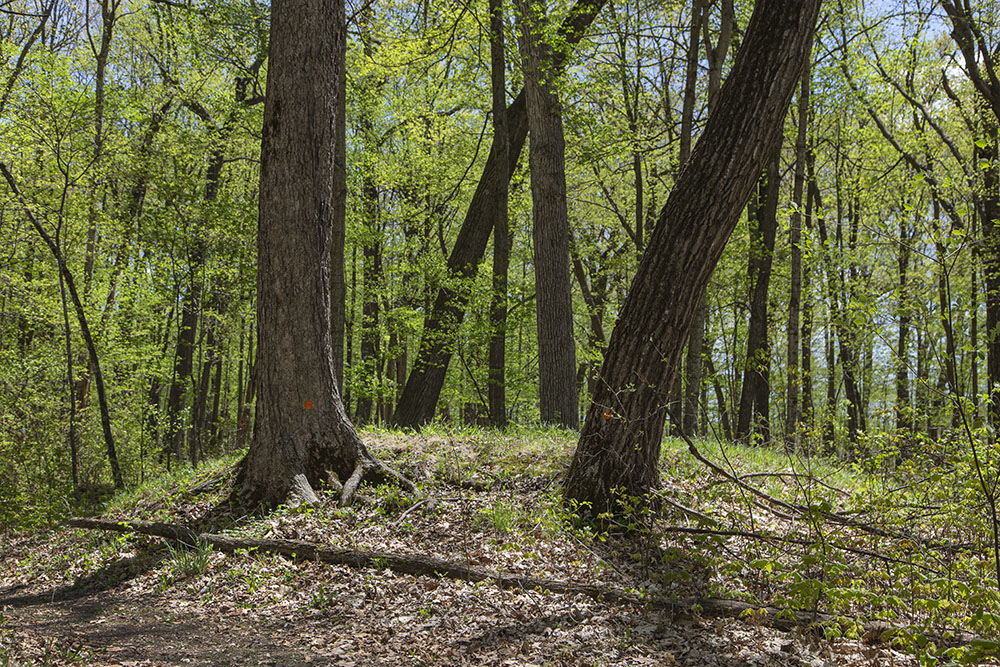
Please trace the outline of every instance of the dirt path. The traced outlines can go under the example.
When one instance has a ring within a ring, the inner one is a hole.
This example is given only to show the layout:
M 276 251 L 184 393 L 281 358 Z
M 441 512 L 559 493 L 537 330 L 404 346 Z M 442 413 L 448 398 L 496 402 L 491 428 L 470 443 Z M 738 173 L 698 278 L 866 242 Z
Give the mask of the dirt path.
M 0 658 L 5 647 L 14 664 L 159 665 L 593 665 L 873 665 L 908 664 L 904 656 L 851 642 L 829 643 L 804 634 L 788 634 L 731 620 L 712 622 L 667 617 L 659 613 L 600 604 L 578 596 L 556 596 L 526 591 L 514 592 L 456 582 L 364 572 L 248 556 L 234 563 L 216 559 L 204 574 L 179 581 L 157 592 L 165 565 L 146 554 L 110 569 L 134 574 L 125 578 L 92 577 L 88 588 L 70 584 L 24 585 L 0 587 Z M 135 559 L 156 567 L 135 573 Z

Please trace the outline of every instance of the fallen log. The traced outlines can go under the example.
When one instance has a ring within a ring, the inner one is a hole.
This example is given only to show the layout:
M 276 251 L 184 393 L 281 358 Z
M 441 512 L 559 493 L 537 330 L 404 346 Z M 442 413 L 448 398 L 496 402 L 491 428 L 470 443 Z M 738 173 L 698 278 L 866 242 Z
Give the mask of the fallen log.
M 410 555 L 350 549 L 327 548 L 315 543 L 296 540 L 244 538 L 208 533 L 199 533 L 182 525 L 133 520 L 115 521 L 87 518 L 70 518 L 67 525 L 78 528 L 150 535 L 192 546 L 207 544 L 222 552 L 233 553 L 242 550 L 279 554 L 294 560 L 309 561 L 348 566 L 354 568 L 387 569 L 400 574 L 446 578 L 471 582 L 491 582 L 504 589 L 540 591 L 562 594 L 581 594 L 598 601 L 640 606 L 668 611 L 676 616 L 695 615 L 706 617 L 742 617 L 753 623 L 785 631 L 797 628 L 819 628 L 824 625 L 840 623 L 844 618 L 827 613 L 786 609 L 721 598 L 704 598 L 693 600 L 669 600 L 598 585 L 514 574 L 452 562 L 424 555 Z M 904 628 L 882 622 L 864 623 L 860 629 L 867 642 L 876 643 L 889 639 Z M 944 629 L 935 634 L 935 638 L 944 645 L 967 644 L 978 637 L 960 630 Z

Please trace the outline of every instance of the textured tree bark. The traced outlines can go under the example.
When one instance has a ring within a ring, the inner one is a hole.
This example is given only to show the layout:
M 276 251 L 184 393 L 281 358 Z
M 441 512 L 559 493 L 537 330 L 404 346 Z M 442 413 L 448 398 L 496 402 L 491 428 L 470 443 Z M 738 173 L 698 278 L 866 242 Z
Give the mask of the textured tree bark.
M 578 427 L 578 401 L 575 348 L 573 332 L 571 279 L 569 267 L 569 236 L 565 174 L 565 148 L 560 104 L 553 74 L 553 49 L 545 40 L 547 20 L 542 6 L 523 0 L 516 0 L 520 36 L 519 43 L 524 73 L 527 115 L 530 135 L 529 160 L 531 179 L 536 317 L 538 348 L 540 417 L 543 423 L 554 423 L 573 429 Z
M 492 331 L 489 352 L 489 374 L 487 391 L 491 425 L 501 428 L 507 424 L 505 371 L 506 361 L 506 333 L 508 274 L 511 246 L 511 239 L 508 227 L 508 205 L 509 191 L 507 179 L 494 179 L 495 191 L 492 196 L 495 202 L 493 233 L 494 244 L 493 261 L 493 294 L 491 312 Z M 503 21 L 502 0 L 489 0 L 490 20 L 491 78 L 493 127 L 498 159 L 503 164 L 509 163 L 509 149 L 508 142 Z
M 345 255 L 347 183 L 346 164 L 346 39 L 341 41 L 338 48 L 336 65 L 338 72 L 336 121 L 335 119 L 336 141 L 334 156 L 334 225 L 331 237 L 330 297 L 332 346 L 335 375 L 338 387 L 343 393 L 344 373 L 344 358 L 346 315 Z M 343 32 L 347 28 L 342 25 L 337 27 Z
M 333 223 L 338 84 L 337 55 L 345 37 L 343 0 L 277 0 L 271 4 L 271 44 L 262 138 L 257 280 L 258 348 L 255 372 L 257 394 L 255 430 L 249 451 L 239 467 L 235 492 L 243 505 L 274 505 L 286 500 L 316 502 L 314 489 L 333 473 L 343 485 L 341 503 L 349 503 L 361 479 L 379 480 L 397 477 L 368 451 L 345 414 L 334 370 L 330 314 L 330 252 Z
M 623 510 L 617 500 L 621 495 L 642 497 L 659 485 L 657 464 L 665 420 L 665 400 L 678 370 L 688 329 L 701 292 L 707 283 L 767 158 L 780 138 L 783 118 L 807 58 L 820 4 L 818 0 L 789 3 L 778 0 L 762 0 L 756 4 L 745 38 L 730 74 L 719 95 L 717 112 L 709 118 L 702 136 L 659 217 L 611 338 L 598 385 L 569 471 L 564 492 L 568 502 L 595 515 Z
M 396 426 L 416 428 L 432 420 L 451 358 L 454 341 L 468 301 L 468 293 L 453 286 L 475 275 L 493 229 L 494 179 L 510 179 L 527 135 L 527 120 L 523 90 L 507 109 L 509 160 L 502 164 L 495 138 L 478 184 L 447 263 L 448 275 L 455 280 L 447 280 L 439 290 L 426 318 L 418 352 L 393 417 Z M 551 75 L 556 77 L 564 69 L 567 56 L 582 37 L 607 0 L 578 0 L 557 32 L 564 46 L 555 53 Z

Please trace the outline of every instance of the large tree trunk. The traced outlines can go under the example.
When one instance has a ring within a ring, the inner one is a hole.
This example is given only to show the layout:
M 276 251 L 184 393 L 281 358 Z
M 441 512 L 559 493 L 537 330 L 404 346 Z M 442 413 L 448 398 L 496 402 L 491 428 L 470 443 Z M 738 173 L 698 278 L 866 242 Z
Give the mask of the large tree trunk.
M 239 469 L 236 491 L 244 504 L 278 504 L 292 495 L 294 500 L 316 502 L 313 488 L 334 473 L 344 485 L 343 502 L 348 502 L 361 478 L 390 478 L 391 472 L 370 454 L 345 414 L 335 376 L 330 319 L 330 251 L 333 228 L 338 62 L 337 54 L 345 37 L 343 0 L 275 0 L 271 6 L 271 47 L 262 137 L 257 290 L 259 347 L 255 372 L 258 395 L 254 436 L 248 452 Z
M 702 136 L 657 221 L 614 330 L 602 370 L 602 376 L 569 471 L 565 489 L 566 501 L 594 514 L 622 510 L 615 493 L 642 497 L 658 485 L 658 464 L 665 417 L 665 400 L 678 371 L 688 329 L 701 293 L 707 283 L 759 175 L 781 134 L 782 122 L 807 56 L 819 8 L 819 0 L 789 3 L 778 0 L 762 0 L 756 4 L 745 38 L 728 79 L 719 94 L 718 110 L 709 118 Z
M 336 137 L 334 175 L 334 225 L 331 237 L 330 295 L 332 344 L 334 367 L 338 388 L 343 392 L 344 380 L 344 358 L 346 314 L 345 255 L 346 229 L 346 202 L 347 198 L 346 147 L 346 39 L 340 41 L 338 49 L 336 66 L 338 70 L 337 105 L 335 125 Z
M 558 424 L 575 430 L 578 426 L 578 400 L 569 257 L 569 237 L 565 174 L 565 146 L 558 94 L 550 73 L 553 69 L 553 48 L 545 42 L 547 20 L 543 8 L 524 0 L 517 0 L 520 44 L 524 74 L 528 123 L 531 139 L 529 150 L 533 222 L 533 240 L 538 348 L 540 417 L 542 422 Z
M 448 279 L 439 290 L 426 317 L 418 353 L 393 417 L 395 425 L 406 427 L 418 427 L 432 420 L 446 375 L 459 325 L 464 317 L 468 296 L 464 290 L 453 287 L 455 281 Z M 475 275 L 493 229 L 494 179 L 510 179 L 527 135 L 527 121 L 523 91 L 508 107 L 508 160 L 503 164 L 495 137 L 482 174 L 447 263 L 448 276 L 462 281 Z M 607 0 L 577 0 L 558 32 L 563 47 L 556 51 L 549 76 L 558 76 L 564 68 L 567 56 L 582 37 Z

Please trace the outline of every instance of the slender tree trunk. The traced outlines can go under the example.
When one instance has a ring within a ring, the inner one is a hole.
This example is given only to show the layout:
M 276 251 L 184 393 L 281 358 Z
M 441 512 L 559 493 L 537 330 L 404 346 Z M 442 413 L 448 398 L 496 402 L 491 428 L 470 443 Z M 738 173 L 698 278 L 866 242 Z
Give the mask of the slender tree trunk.
M 979 342 L 978 328 L 980 295 L 978 289 L 978 265 L 979 261 L 977 249 L 974 245 L 971 250 L 972 261 L 969 269 L 970 275 L 970 352 L 970 393 L 972 402 L 975 407 L 974 420 L 977 425 L 979 424 L 979 368 L 978 364 Z M 972 237 L 976 238 L 978 231 L 973 225 Z
M 946 384 L 946 391 L 952 396 L 957 398 L 963 395 L 957 372 L 957 349 L 954 330 L 952 324 L 949 278 L 946 265 L 947 249 L 942 236 L 940 213 L 940 203 L 936 196 L 932 201 L 932 231 L 935 239 L 936 263 L 935 270 L 937 281 L 938 304 L 939 312 L 938 317 L 945 335 L 944 375 Z M 952 410 L 952 426 L 957 428 L 959 415 L 957 411 Z
M 196 270 L 203 262 L 203 256 L 198 251 L 204 247 L 202 241 L 197 241 L 195 250 L 192 256 L 191 279 L 184 294 L 181 309 L 181 318 L 178 328 L 172 380 L 167 405 L 167 413 L 166 454 L 179 463 L 182 457 L 185 431 L 183 415 L 186 395 L 190 388 L 196 342 L 196 335 L 201 296 L 201 286 Z
M 378 82 L 365 78 L 361 86 L 360 115 L 360 136 L 365 149 L 365 159 L 361 165 L 362 183 L 361 191 L 364 228 L 362 247 L 362 276 L 364 283 L 360 337 L 361 376 L 355 377 L 358 394 L 355 420 L 362 424 L 377 420 L 377 411 L 372 410 L 382 399 L 382 366 L 380 302 L 384 287 L 382 260 L 382 233 L 380 217 L 380 192 L 376 177 L 378 146 L 374 125 L 375 105 L 381 94 L 381 86 Z M 370 28 L 373 17 L 373 10 L 370 4 L 364 6 L 359 23 L 359 28 L 365 58 L 374 58 L 374 46 Z
M 488 401 L 491 424 L 499 429 L 507 424 L 506 405 L 506 382 L 505 378 L 506 356 L 507 286 L 511 246 L 511 240 L 508 227 L 508 182 L 505 178 L 494 179 L 495 191 L 492 196 L 496 204 L 494 211 L 493 295 L 491 313 L 492 332 L 489 351 Z M 509 163 L 503 23 L 502 0 L 489 0 L 490 20 L 491 76 L 493 127 L 499 161 L 503 164 Z
M 103 376 L 95 343 L 89 326 L 84 307 L 71 272 L 59 247 L 41 224 L 28 204 L 13 175 L 5 163 L 0 160 L 0 174 L 4 177 L 32 225 L 50 250 L 62 276 L 74 307 L 93 371 L 98 397 L 102 428 L 106 449 L 114 483 L 117 489 L 124 489 L 124 481 L 120 468 L 111 427 L 110 415 Z
M 826 324 L 824 328 L 824 349 L 826 369 L 825 385 L 826 393 L 823 420 L 823 443 L 825 452 L 830 453 L 834 451 L 835 439 L 835 425 L 838 411 L 836 385 L 836 372 L 837 368 L 835 346 L 834 321 L 837 316 L 835 303 L 828 299 Z M 830 277 L 827 275 L 828 291 L 828 298 L 830 293 L 829 285 Z
M 685 63 L 685 81 L 681 114 L 681 122 L 679 142 L 678 165 L 682 168 L 689 158 L 691 150 L 696 87 L 699 61 L 699 36 L 702 20 L 703 4 L 701 0 L 692 0 L 688 45 Z M 706 292 L 702 294 L 688 333 L 688 349 L 685 366 L 685 376 L 687 380 L 687 388 L 683 412 L 683 430 L 690 435 L 697 435 L 697 423 L 698 401 L 702 381 L 702 355 L 707 312 L 707 287 Z M 710 91 L 710 96 L 716 91 Z
M 838 277 L 835 282 L 836 288 L 830 296 L 832 301 L 837 301 L 837 314 L 834 321 L 845 396 L 847 400 L 848 422 L 848 433 L 851 444 L 856 444 L 860 433 L 865 430 L 864 415 L 864 406 L 860 390 L 857 329 L 851 318 L 851 303 L 855 302 L 854 298 L 858 283 L 854 278 L 856 267 L 854 255 L 856 244 L 858 221 L 860 214 L 852 203 L 848 203 L 848 215 L 850 230 L 848 245 L 849 256 L 848 263 L 852 279 L 849 285 L 842 269 L 834 272 Z M 843 258 L 844 252 L 842 237 L 843 217 L 841 213 L 841 198 L 838 174 L 837 213 L 838 225 L 837 229 L 838 247 Z M 843 298 L 843 305 L 838 301 Z
M 775 147 L 758 187 L 756 201 L 751 204 L 750 226 L 751 232 L 749 272 L 751 288 L 750 307 L 750 319 L 747 336 L 747 347 L 736 435 L 737 439 L 747 441 L 754 431 L 766 442 L 770 437 L 769 427 L 770 359 L 771 350 L 768 332 L 768 295 L 777 227 L 777 207 L 780 182 L 780 158 L 781 148 L 780 143 Z
M 355 371 L 354 364 L 354 334 L 357 308 L 356 303 L 358 289 L 357 284 L 357 245 L 353 244 L 352 249 L 350 280 L 350 302 L 347 308 L 345 318 L 345 368 Z M 346 412 L 351 414 L 352 395 L 351 382 L 344 387 L 343 394 L 343 404 Z
M 787 332 L 787 372 L 785 434 L 787 442 L 797 442 L 801 413 L 799 396 L 801 377 L 799 354 L 799 332 L 802 295 L 802 214 L 809 115 L 810 81 L 811 73 L 808 66 L 802 77 L 798 98 L 797 119 L 798 123 L 795 146 L 795 165 L 792 200 L 793 209 L 789 224 L 790 274 Z
M 379 300 L 382 289 L 382 255 L 381 232 L 379 221 L 378 200 L 379 194 L 372 175 L 365 175 L 362 192 L 365 221 L 365 235 L 362 258 L 363 265 L 364 297 L 362 308 L 360 343 L 361 375 L 358 390 L 356 421 L 363 424 L 372 421 L 374 400 L 381 395 L 381 332 Z
M 726 441 L 733 441 L 733 434 L 724 392 L 715 367 L 710 350 L 706 347 L 704 354 L 705 366 L 711 379 L 718 406 L 718 410 L 723 434 Z
M 566 199 L 565 154 L 561 109 L 555 84 L 550 73 L 554 71 L 553 50 L 545 41 L 547 20 L 543 8 L 522 0 L 515 0 L 519 15 L 520 45 L 524 74 L 528 124 L 531 136 L 529 156 L 533 210 L 533 241 L 536 296 L 536 315 L 539 356 L 539 397 L 541 421 L 576 429 L 578 425 L 578 401 L 573 323 L 571 281 L 569 266 L 569 231 Z
M 588 336 L 589 349 L 604 351 L 607 341 L 603 324 L 603 320 L 607 295 L 607 278 L 605 274 L 595 277 L 592 284 L 587 277 L 587 271 L 571 238 L 571 255 L 573 272 L 581 291 L 583 299 L 588 311 L 588 318 L 590 325 Z M 587 361 L 583 370 L 588 399 L 594 392 L 599 368 L 594 361 Z
M 93 165 L 99 168 L 104 149 L 104 125 L 107 64 L 117 16 L 118 0 L 100 0 L 101 32 L 98 48 L 94 52 L 96 63 L 95 88 Z M 89 296 L 92 285 L 95 263 L 98 229 L 97 231 L 98 202 L 101 198 L 99 183 L 94 183 L 88 209 L 88 226 L 84 273 L 84 288 L 85 296 Z
M 439 289 L 426 316 L 419 349 L 394 415 L 395 425 L 407 427 L 419 427 L 433 418 L 453 350 L 454 342 L 468 299 L 466 291 L 452 287 L 455 281 L 448 279 Z M 447 263 L 447 276 L 462 282 L 475 275 L 494 225 L 492 193 L 496 191 L 492 179 L 510 179 L 527 135 L 527 122 L 523 90 L 508 108 L 508 161 L 504 165 L 499 156 L 498 142 L 496 136 L 482 174 Z M 562 46 L 555 52 L 549 76 L 557 77 L 563 70 L 567 58 L 607 0 L 577 0 L 558 31 Z
M 814 317 L 812 284 L 813 262 L 805 262 L 802 267 L 801 353 L 800 357 L 801 371 L 801 416 L 810 427 L 815 426 L 815 412 L 813 396 L 812 357 L 812 345 Z M 813 221 L 816 208 L 815 193 L 819 191 L 815 181 L 813 148 L 809 146 L 805 155 L 806 172 L 806 199 L 804 221 L 807 236 L 805 243 L 812 247 Z
M 912 409 L 910 405 L 909 372 L 909 349 L 908 340 L 911 317 L 908 277 L 910 246 L 909 222 L 904 214 L 899 216 L 899 238 L 897 262 L 898 290 L 898 328 L 895 365 L 896 369 L 895 378 L 895 426 L 897 431 L 912 429 Z
M 60 272 L 59 283 L 65 341 L 67 372 L 67 381 L 69 405 L 68 439 L 71 461 L 71 475 L 74 499 L 79 501 L 80 495 L 78 449 L 76 426 L 76 409 L 73 356 L 71 333 L 65 286 L 65 282 Z
M 998 140 L 996 120 L 984 112 L 979 115 L 984 129 L 985 146 L 976 146 L 975 150 L 977 163 L 989 165 L 983 172 L 983 194 L 980 200 L 980 214 L 982 233 L 982 248 L 980 252 L 986 296 L 986 324 L 985 333 L 987 353 L 987 378 L 990 400 L 990 423 L 995 426 L 1000 425 L 1000 223 L 1000 174 L 997 167 L 998 153 L 997 144 Z
M 198 323 L 201 318 L 202 298 L 202 284 L 206 250 L 206 243 L 199 229 L 189 256 L 189 281 L 184 294 L 180 325 L 178 330 L 173 379 L 167 406 L 167 445 L 178 463 L 181 459 L 185 434 L 183 414 L 186 395 L 194 386 L 192 382 Z M 211 154 L 207 171 L 203 199 L 206 204 L 217 199 L 222 171 L 225 161 L 221 148 L 216 148 Z M 198 443 L 191 443 L 195 449 Z
M 566 481 L 565 498 L 573 506 L 594 515 L 622 511 L 621 496 L 642 498 L 659 483 L 657 467 L 665 418 L 663 405 L 679 368 L 687 334 L 695 308 L 758 177 L 780 139 L 783 119 L 805 62 L 819 10 L 818 0 L 789 3 L 773 0 L 758 1 L 729 76 L 718 97 L 717 113 L 710 116 L 699 142 L 659 216 L 612 335 L 595 398 L 590 407 Z

